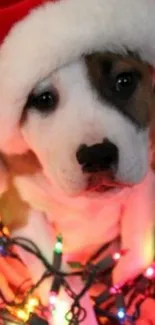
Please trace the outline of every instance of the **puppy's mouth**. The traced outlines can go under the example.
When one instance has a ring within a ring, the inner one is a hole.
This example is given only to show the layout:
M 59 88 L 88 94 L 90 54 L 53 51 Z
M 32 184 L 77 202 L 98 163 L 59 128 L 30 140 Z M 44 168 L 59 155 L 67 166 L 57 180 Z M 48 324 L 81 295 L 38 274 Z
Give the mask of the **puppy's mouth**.
M 92 175 L 91 176 L 88 181 L 87 191 L 90 192 L 100 192 L 98 193 L 107 192 L 116 189 L 122 189 L 127 185 L 120 182 L 116 181 L 114 176 L 109 172 L 108 174 L 107 171 L 105 175 L 105 173 L 96 173 Z

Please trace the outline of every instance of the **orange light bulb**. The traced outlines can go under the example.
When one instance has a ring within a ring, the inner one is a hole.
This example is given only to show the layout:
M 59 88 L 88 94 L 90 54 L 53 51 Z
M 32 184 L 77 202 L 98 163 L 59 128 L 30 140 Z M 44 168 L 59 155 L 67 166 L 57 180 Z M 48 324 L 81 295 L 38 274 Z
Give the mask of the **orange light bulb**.
M 9 236 L 10 232 L 9 234 L 9 231 L 7 227 L 3 227 L 2 231 L 5 236 Z

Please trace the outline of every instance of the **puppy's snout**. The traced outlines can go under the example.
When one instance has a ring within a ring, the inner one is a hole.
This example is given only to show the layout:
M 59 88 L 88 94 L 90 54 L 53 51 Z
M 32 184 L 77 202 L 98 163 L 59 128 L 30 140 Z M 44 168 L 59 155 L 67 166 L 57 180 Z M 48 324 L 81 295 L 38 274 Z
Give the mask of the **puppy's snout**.
M 83 172 L 91 173 L 109 170 L 110 169 L 116 168 L 118 163 L 118 149 L 115 144 L 114 144 L 107 139 L 106 139 L 101 143 L 100 143 L 90 146 L 88 146 L 84 144 L 80 146 L 76 154 L 77 160 L 78 162 L 82 167 Z

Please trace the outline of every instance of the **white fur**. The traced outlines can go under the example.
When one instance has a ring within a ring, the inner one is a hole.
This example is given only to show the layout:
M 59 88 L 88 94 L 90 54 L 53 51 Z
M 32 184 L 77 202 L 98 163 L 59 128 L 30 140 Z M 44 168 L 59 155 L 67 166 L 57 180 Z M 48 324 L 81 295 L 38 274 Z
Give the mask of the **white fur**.
M 88 175 L 84 174 L 76 158 L 76 153 L 81 145 L 92 145 L 96 143 L 102 143 L 105 137 L 117 146 L 119 153 L 118 169 L 116 174 L 116 178 L 123 183 L 136 183 L 141 181 L 147 173 L 148 165 L 148 146 L 147 131 L 138 129 L 130 120 L 126 118 L 115 108 L 106 103 L 100 101 L 96 94 L 91 87 L 86 72 L 86 68 L 84 62 L 80 60 L 56 71 L 53 75 L 41 84 L 37 86 L 35 91 L 45 91 L 53 87 L 57 89 L 60 99 L 58 106 L 54 112 L 49 114 L 45 117 L 36 111 L 30 110 L 27 116 L 27 120 L 22 129 L 23 136 L 27 144 L 36 154 L 40 161 L 49 180 L 54 183 L 56 188 L 61 189 L 62 191 L 72 195 L 78 194 L 85 190 L 88 184 Z
M 98 49 L 124 52 L 126 47 L 130 50 L 137 51 L 141 54 L 142 58 L 148 60 L 151 64 L 155 65 L 155 35 L 154 30 L 155 4 L 154 0 L 94 0 L 64 0 L 53 3 L 48 3 L 39 7 L 31 13 L 22 21 L 14 26 L 7 37 L 1 47 L 0 54 L 0 98 L 1 114 L 0 123 L 2 134 L 0 141 L 2 146 L 11 133 L 21 115 L 21 111 L 28 94 L 39 80 L 43 80 L 51 72 L 74 59 L 84 53 L 91 52 Z

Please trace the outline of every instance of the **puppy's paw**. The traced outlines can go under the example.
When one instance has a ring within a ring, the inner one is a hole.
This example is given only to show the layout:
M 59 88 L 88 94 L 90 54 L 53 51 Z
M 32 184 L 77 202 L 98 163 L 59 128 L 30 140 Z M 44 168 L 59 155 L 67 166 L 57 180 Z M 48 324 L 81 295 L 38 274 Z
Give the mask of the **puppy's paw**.
M 6 258 L 1 257 L 0 260 L 0 289 L 2 294 L 7 301 L 12 301 L 15 297 L 13 292 L 11 288 L 13 287 L 17 289 L 18 290 L 20 286 L 23 290 L 29 288 L 32 284 L 31 278 L 29 273 L 26 267 L 19 261 L 18 260 L 11 257 L 4 257 Z

